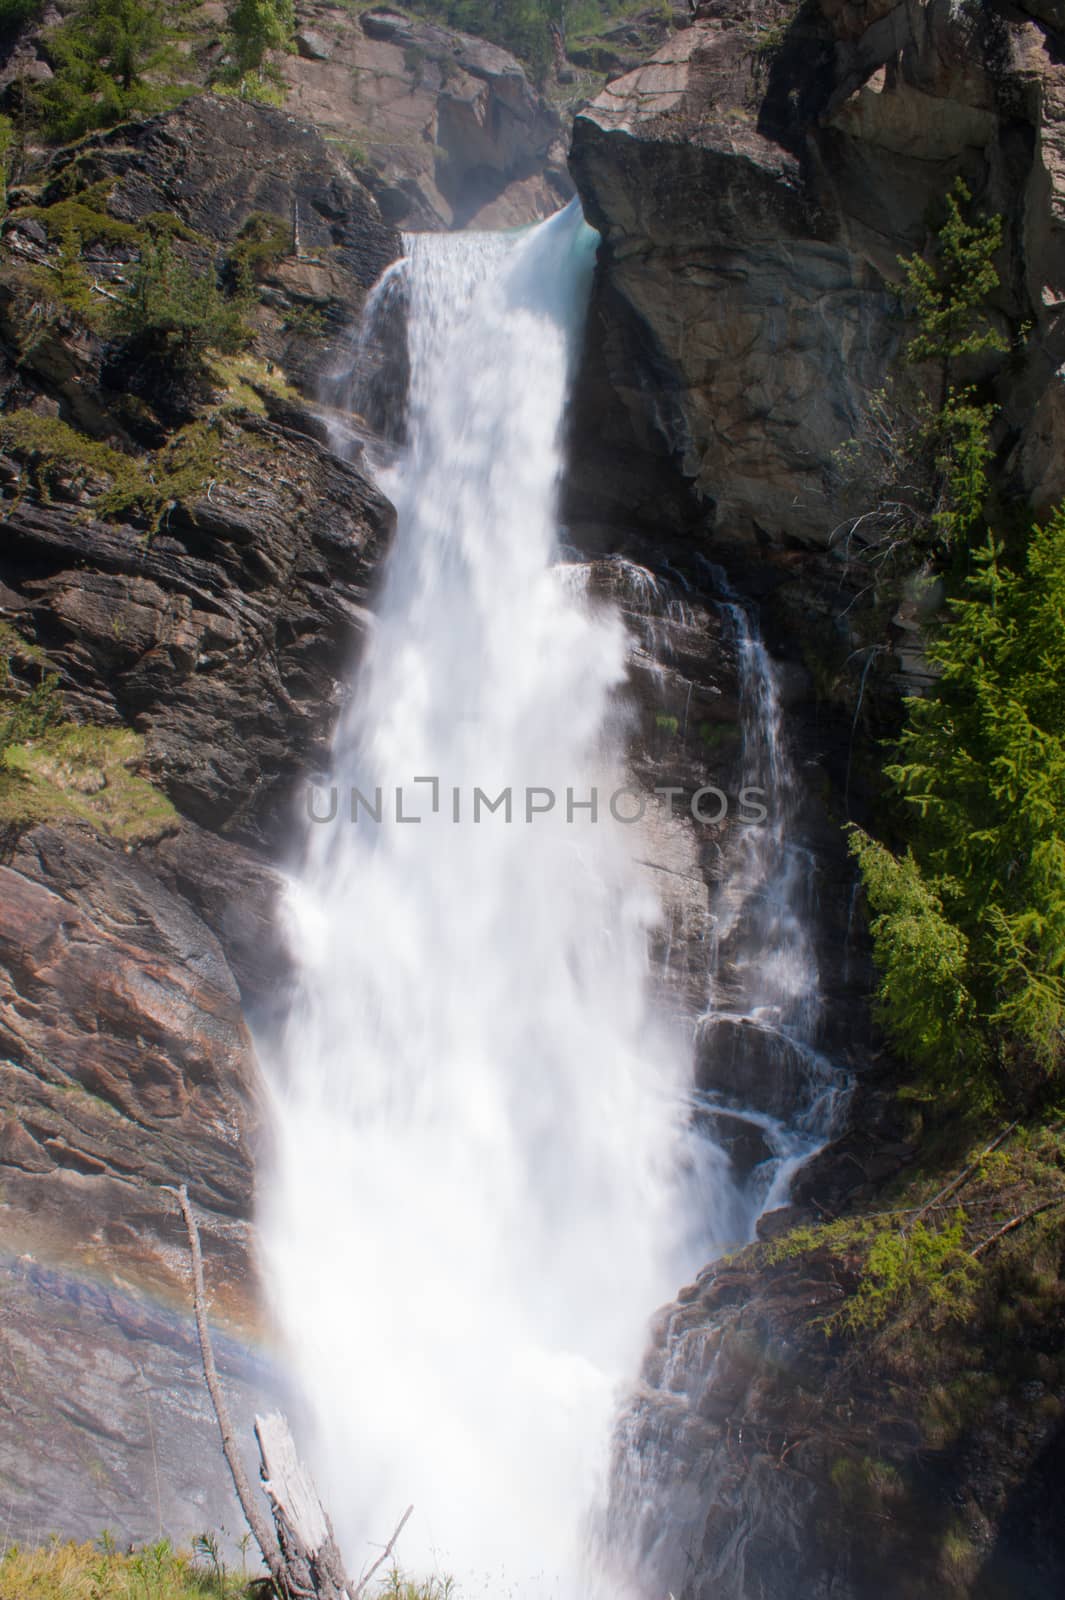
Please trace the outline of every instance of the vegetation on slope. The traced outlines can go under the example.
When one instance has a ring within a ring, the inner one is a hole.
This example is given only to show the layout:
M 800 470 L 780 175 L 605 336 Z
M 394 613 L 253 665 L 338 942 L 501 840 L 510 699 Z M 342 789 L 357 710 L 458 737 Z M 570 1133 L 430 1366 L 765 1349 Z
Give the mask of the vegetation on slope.
M 210 83 L 219 90 L 277 102 L 282 98 L 276 64 L 278 54 L 290 49 L 295 20 L 294 0 L 230 0 L 222 28 L 198 0 L 77 0 L 60 22 L 46 30 L 41 41 L 53 75 L 47 82 L 16 83 L 12 97 L 15 140 L 21 148 L 31 137 L 62 144 L 131 119 L 163 110 Z M 18 27 L 37 20 L 44 8 L 27 0 L 0 0 L 0 36 L 10 36 Z
M 194 1539 L 192 1551 L 176 1551 L 166 1539 L 138 1550 L 118 1552 L 112 1537 L 105 1533 L 97 1543 L 54 1540 L 44 1547 L 26 1549 L 10 1545 L 0 1557 L 0 1600 L 268 1600 L 274 1588 L 266 1578 L 249 1578 L 246 1568 L 239 1573 L 227 1567 L 220 1558 L 218 1540 L 209 1533 Z M 456 1593 L 449 1579 L 410 1580 L 397 1568 L 372 1589 L 374 1600 L 449 1600 Z
M 855 829 L 850 843 L 860 865 L 870 907 L 882 1017 L 905 1059 L 921 1070 L 928 1085 L 948 1090 L 970 1106 L 1033 1107 L 1061 1067 L 1065 1042 L 1065 655 L 1065 513 L 1058 511 L 1041 526 L 1001 524 L 990 490 L 992 407 L 973 384 L 955 376 L 965 361 L 1007 348 L 985 307 L 999 282 L 993 259 L 1001 241 L 999 222 L 968 219 L 969 193 L 959 179 L 950 194 L 932 258 L 905 261 L 907 293 L 918 323 L 908 356 L 932 374 L 918 432 L 927 494 L 903 544 L 910 561 L 932 557 L 951 582 L 952 596 L 926 647 L 934 678 L 926 694 L 908 699 L 904 729 L 885 771 L 901 853 Z
M 999 221 L 974 216 L 968 192 L 959 181 L 949 194 L 929 253 L 903 263 L 904 295 L 917 324 L 908 355 L 922 391 L 906 408 L 902 388 L 873 399 L 885 469 L 882 498 L 865 523 L 874 580 L 896 603 L 900 587 L 935 578 L 948 596 L 925 640 L 929 686 L 904 702 L 902 726 L 884 754 L 884 802 L 874 830 L 850 830 L 870 913 L 881 1019 L 901 1062 L 894 1136 L 904 1122 L 910 1158 L 861 1210 L 798 1228 L 755 1249 L 759 1271 L 788 1273 L 790 1263 L 823 1288 L 803 1314 L 824 1354 L 815 1433 L 836 1454 L 830 1475 L 840 1511 L 869 1531 L 871 1565 L 886 1558 L 941 1579 L 943 1594 L 1011 1592 L 983 1587 L 988 1542 L 978 1518 L 1003 1518 L 1011 1486 L 1053 1443 L 1065 1412 L 1061 1318 L 1065 1297 L 1065 1129 L 1062 1082 L 1065 998 L 1065 508 L 1036 521 L 999 492 L 993 443 L 994 409 L 983 379 L 1009 344 L 992 309 Z M 800 1426 L 805 1400 L 781 1396 L 791 1425 Z M 930 1497 L 949 1511 L 930 1517 Z

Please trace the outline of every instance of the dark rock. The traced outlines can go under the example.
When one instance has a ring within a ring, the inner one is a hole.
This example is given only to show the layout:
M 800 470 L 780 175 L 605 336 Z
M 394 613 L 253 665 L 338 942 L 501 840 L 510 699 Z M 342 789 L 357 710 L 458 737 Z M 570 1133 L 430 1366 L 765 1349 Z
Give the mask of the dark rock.
M 808 1102 L 818 1079 L 819 1059 L 807 1048 L 801 1047 L 778 1031 L 743 1017 L 716 1016 L 702 1023 L 697 1040 L 696 1077 L 698 1088 L 718 1094 L 732 1107 L 751 1108 L 768 1115 L 789 1119 Z
M 700 1114 L 696 1119 L 698 1125 L 705 1127 L 710 1137 L 728 1154 L 735 1181 L 742 1184 L 759 1165 L 772 1158 L 773 1152 L 762 1127 L 742 1116 L 721 1112 Z
M 930 207 L 959 172 L 981 206 L 1004 217 L 1005 247 L 997 317 L 1035 322 L 1027 367 L 1020 381 L 1012 365 L 987 366 L 1004 407 L 1002 436 L 1014 438 L 1013 470 L 1038 509 L 1059 499 L 1063 488 L 1057 440 L 1065 410 L 1060 379 L 1063 333 L 1056 285 L 1065 275 L 1058 198 L 1063 173 L 1058 102 L 1065 93 L 1065 70 L 1051 40 L 1036 23 L 983 7 L 979 18 L 949 4 L 850 6 L 834 0 L 794 9 L 763 0 L 753 7 L 729 0 L 665 42 L 651 62 L 612 84 L 576 119 L 571 163 L 588 216 L 605 237 L 588 334 L 629 419 L 630 438 L 645 452 L 669 459 L 693 487 L 717 533 L 758 543 L 822 545 L 840 520 L 833 492 L 833 452 L 858 430 L 868 394 L 881 387 L 903 332 L 893 306 L 899 257 L 925 245 Z
M 245 1014 L 263 1020 L 283 1012 L 293 979 L 293 957 L 286 940 L 281 911 L 283 883 L 276 871 L 238 844 L 187 824 L 141 853 L 161 882 L 191 905 L 215 935 L 239 988 Z
M 197 96 L 155 119 L 92 136 L 77 148 L 78 169 L 85 179 L 117 177 L 108 208 L 120 219 L 136 221 L 159 209 L 171 210 L 190 226 L 223 244 L 232 241 L 251 212 L 262 211 L 291 224 L 298 208 L 302 247 L 306 253 L 328 252 L 334 257 L 353 304 L 358 289 L 365 291 L 402 249 L 399 239 L 381 219 L 374 202 L 339 155 L 323 139 L 319 132 L 280 110 L 227 97 Z
M 20 629 L 47 642 L 69 703 L 95 720 L 131 720 L 146 735 L 151 768 L 182 812 L 201 825 L 253 842 L 276 841 L 292 816 L 299 779 L 323 762 L 341 691 L 366 622 L 370 583 L 391 528 L 392 508 L 357 472 L 305 437 L 253 418 L 227 432 L 225 452 L 209 495 L 171 511 L 164 533 L 147 545 L 135 529 L 89 522 L 70 508 L 22 500 L 9 511 L 0 575 L 20 601 Z

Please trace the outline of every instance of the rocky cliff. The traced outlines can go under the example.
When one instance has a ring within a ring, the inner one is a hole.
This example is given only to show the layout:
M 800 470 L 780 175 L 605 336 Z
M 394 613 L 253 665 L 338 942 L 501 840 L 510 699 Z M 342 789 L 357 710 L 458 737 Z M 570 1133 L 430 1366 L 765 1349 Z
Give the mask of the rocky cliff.
M 897 312 L 898 258 L 927 244 L 930 210 L 956 174 L 964 176 L 979 206 L 1004 218 L 1001 289 L 995 308 L 1003 327 L 1023 335 L 1023 347 L 988 375 L 1002 409 L 997 438 L 1018 489 L 1043 509 L 1062 493 L 1060 454 L 1054 443 L 1061 416 L 1063 238 L 1061 230 L 1060 66 L 1054 7 L 950 4 L 949 0 L 738 4 L 712 0 L 646 64 L 609 85 L 575 121 L 571 163 L 587 214 L 605 236 L 594 328 L 596 355 L 623 407 L 616 433 L 674 461 L 722 538 L 823 548 L 841 517 L 833 492 L 836 451 L 858 432 L 868 395 L 883 386 L 897 355 L 903 326 Z
M 283 64 L 290 107 L 348 150 L 365 173 L 387 218 L 408 228 L 516 226 L 548 216 L 573 193 L 565 162 L 564 129 L 558 113 L 530 83 L 521 65 L 510 53 L 485 41 L 384 7 L 353 14 L 334 5 L 302 6 L 296 53 Z
M 318 134 L 280 111 L 205 97 L 159 119 L 91 139 L 53 163 L 33 200 L 8 218 L 0 276 L 0 383 L 5 411 L 44 431 L 4 438 L 0 619 L 7 685 L 30 694 L 48 673 L 64 722 L 0 781 L 0 1035 L 2 1196 L 4 1211 L 5 1494 L 12 1533 L 153 1536 L 161 1527 L 180 1537 L 219 1523 L 240 1534 L 205 1399 L 188 1311 L 184 1239 L 167 1186 L 186 1179 L 199 1216 L 228 1371 L 244 1414 L 272 1386 L 250 1231 L 254 1160 L 262 1135 L 259 1082 L 247 1023 L 282 999 L 288 962 L 279 923 L 276 860 L 297 808 L 300 780 L 322 763 L 344 679 L 366 623 L 369 583 L 392 528 L 392 510 L 367 480 L 311 437 L 321 429 L 277 365 L 295 348 L 290 374 L 311 384 L 399 241 L 351 170 Z M 48 289 L 58 257 L 54 206 L 102 185 L 107 209 L 81 216 L 83 257 L 102 296 L 117 294 L 135 271 L 145 216 L 170 215 L 191 261 L 212 276 L 250 217 L 275 218 L 283 243 L 257 281 L 253 347 L 188 384 Z M 145 501 L 109 502 L 124 460 L 163 461 L 175 438 L 193 442 L 188 468 L 145 518 Z
M 885 611 L 874 573 L 842 532 L 873 502 L 871 484 L 842 481 L 840 454 L 864 432 L 872 395 L 899 380 L 907 328 L 899 301 L 900 257 L 926 249 L 944 191 L 960 174 L 981 210 L 1001 216 L 1000 286 L 988 310 L 1005 348 L 969 373 L 995 406 L 996 469 L 1004 497 L 1042 512 L 1061 498 L 1062 252 L 1060 126 L 1065 16 L 1059 6 L 815 0 L 796 5 L 710 0 L 640 68 L 611 82 L 576 118 L 570 162 L 586 212 L 603 236 L 574 421 L 574 462 L 566 494 L 572 535 L 599 550 L 668 562 L 696 588 L 719 562 L 759 605 L 772 646 L 796 675 L 788 720 L 811 796 L 807 826 L 821 855 L 821 903 L 827 950 L 846 948 L 847 887 L 825 819 L 860 816 L 872 797 L 867 750 L 891 725 L 898 688 L 919 676 L 919 620 L 896 588 Z M 1060 1587 L 1065 1561 L 1052 1507 L 1063 1398 L 1057 1313 L 1063 1256 L 1059 1224 L 1020 1233 L 999 1258 L 991 1221 L 1024 1216 L 1057 1189 L 1061 1141 L 1053 1131 L 985 1168 L 973 1130 L 944 1131 L 895 1099 L 898 1067 L 872 1048 L 858 1026 L 850 1037 L 859 1084 L 850 1131 L 802 1174 L 790 1209 L 764 1219 L 765 1244 L 709 1270 L 662 1312 L 640 1385 L 619 1430 L 616 1487 L 606 1539 L 647 1589 L 693 1600 L 788 1596 L 1048 1595 Z M 941 1187 L 964 1173 L 951 1287 L 939 1298 L 914 1264 L 908 1229 Z M 896 1309 L 868 1315 L 868 1240 L 879 1227 L 898 1266 Z M 831 1002 L 838 1020 L 862 1015 L 841 986 Z

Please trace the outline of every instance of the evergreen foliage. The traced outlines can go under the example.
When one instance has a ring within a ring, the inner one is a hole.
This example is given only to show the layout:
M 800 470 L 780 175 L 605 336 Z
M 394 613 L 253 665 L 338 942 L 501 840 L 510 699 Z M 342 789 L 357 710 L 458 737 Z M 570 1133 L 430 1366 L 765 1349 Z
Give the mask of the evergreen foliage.
M 224 93 L 237 93 L 244 98 L 276 103 L 283 102 L 284 83 L 273 59 L 278 52 L 291 50 L 296 18 L 294 0 L 234 0 L 226 13 L 230 55 L 215 86 Z
M 940 677 L 928 696 L 910 699 L 897 759 L 885 772 L 906 806 L 921 820 L 910 829 L 911 851 L 899 860 L 858 830 L 852 837 L 872 907 L 875 954 L 882 973 L 881 1002 L 890 1031 L 909 1055 L 943 1081 L 957 1082 L 967 1073 L 976 1092 L 1027 1095 L 1043 1076 L 1060 1071 L 1065 1050 L 1065 509 L 1031 534 L 1025 569 L 1010 570 L 992 537 L 973 554 L 974 570 L 927 652 Z
M 227 297 L 219 287 L 213 268 L 198 269 L 176 253 L 166 237 L 144 245 L 135 274 L 116 316 L 118 329 L 160 357 L 172 360 L 185 372 L 198 371 L 208 350 L 231 354 L 247 344 L 250 334 L 244 320 L 245 302 L 241 297 Z
M 46 137 L 61 141 L 73 140 L 97 128 L 108 128 L 132 116 L 150 114 L 178 102 L 194 89 L 174 79 L 181 61 L 175 46 L 190 15 L 199 9 L 199 0 L 86 0 L 45 36 L 54 75 L 49 82 L 32 87 L 29 104 Z
M 1007 341 L 988 316 L 987 303 L 1001 282 L 993 259 L 1002 245 L 1002 219 L 971 217 L 972 193 L 959 176 L 946 196 L 946 216 L 936 235 L 931 260 L 917 254 L 899 262 L 904 272 L 904 298 L 916 316 L 918 327 L 906 350 L 908 363 L 932 363 L 938 371 L 938 405 L 926 403 L 923 432 L 934 459 L 936 502 L 932 521 L 946 547 L 965 537 L 977 522 L 987 496 L 991 425 L 995 407 L 980 401 L 973 384 L 956 385 L 954 377 L 958 361 L 1008 350 Z
M 903 275 L 899 296 L 917 325 L 904 353 L 917 385 L 894 376 L 882 390 L 872 395 L 857 435 L 835 452 L 841 486 L 859 488 L 866 502 L 859 517 L 849 520 L 848 539 L 855 535 L 863 556 L 878 567 L 878 580 L 922 559 L 940 560 L 963 547 L 979 526 L 989 489 L 992 454 L 991 431 L 995 410 L 975 382 L 965 380 L 965 368 L 1005 353 L 1009 344 L 987 309 L 1001 281 L 994 261 L 1002 243 L 1002 219 L 975 215 L 970 190 L 959 177 L 946 196 L 943 220 L 926 254 L 899 259 Z
M 898 751 L 884 772 L 902 805 L 909 848 L 899 857 L 858 829 L 851 836 L 868 897 L 883 1019 L 899 1047 L 935 1083 L 963 1090 L 972 1102 L 1029 1098 L 1062 1067 L 1065 1050 L 1065 509 L 1030 531 L 1026 559 L 1011 567 L 995 534 L 986 528 L 993 409 L 971 384 L 956 383 L 957 363 L 1007 348 L 985 309 L 999 282 L 993 259 L 1002 239 L 1001 219 L 973 219 L 969 189 L 956 179 L 931 257 L 905 260 L 906 292 L 918 322 L 906 359 L 935 366 L 939 390 L 938 408 L 928 402 L 924 431 L 941 481 L 934 518 L 942 549 L 964 552 L 968 575 L 925 651 L 937 678 L 927 696 L 910 698 Z
M 901 260 L 905 276 L 905 295 L 917 315 L 919 330 L 908 346 L 907 357 L 912 362 L 933 361 L 939 365 L 945 395 L 954 362 L 962 357 L 1006 349 L 1006 342 L 987 316 L 986 302 L 1000 284 L 993 258 L 1002 244 L 1002 224 L 1000 216 L 977 220 L 967 217 L 973 195 L 959 176 L 946 196 L 946 216 L 937 233 L 932 261 L 917 255 Z
M 234 40 L 237 65 L 241 76 L 252 71 L 260 72 L 270 51 L 284 51 L 290 44 L 295 26 L 294 0 L 235 0 L 229 11 L 228 21 Z

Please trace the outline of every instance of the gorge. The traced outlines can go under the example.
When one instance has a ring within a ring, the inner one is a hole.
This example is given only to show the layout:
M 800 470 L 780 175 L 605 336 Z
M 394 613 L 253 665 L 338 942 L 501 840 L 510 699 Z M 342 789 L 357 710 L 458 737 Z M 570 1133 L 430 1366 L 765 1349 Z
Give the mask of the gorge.
M 247 1436 L 256 1406 L 287 1406 L 355 1568 L 413 1499 L 401 1557 L 417 1575 L 450 1574 L 461 1590 L 654 1597 L 1052 1595 L 1064 1566 L 1051 1489 L 1061 1456 L 1062 1353 L 1057 1116 L 1052 1099 L 938 1100 L 877 1018 L 866 904 L 846 827 L 909 843 L 882 771 L 911 691 L 936 692 L 929 652 L 966 562 L 880 543 L 916 386 L 900 257 L 936 260 L 944 196 L 963 178 L 975 218 L 1000 217 L 994 280 L 979 309 L 995 337 L 964 368 L 989 416 L 993 525 L 1019 563 L 1025 507 L 1047 520 L 1060 496 L 1060 87 L 1063 19 L 1054 5 L 708 1 L 688 14 L 635 16 L 530 76 L 508 52 L 417 12 L 301 5 L 295 52 L 276 66 L 284 107 L 227 91 L 211 13 L 186 42 L 191 81 L 174 107 L 91 128 L 72 145 L 23 128 L 1 239 L 0 864 L 0 1198 L 4 1219 L 3 1539 L 188 1536 L 209 1525 L 240 1538 L 188 1320 L 183 1232 L 167 1187 L 186 1179 L 201 1222 L 223 1373 Z M 917 1235 L 937 1250 L 950 1305 L 918 1274 L 864 1327 L 874 1259 Z M 21 32 L 0 85 L 14 123 L 28 84 L 66 72 L 43 18 Z M 172 309 L 201 282 L 206 335 L 160 321 L 153 271 Z M 625 790 L 640 819 L 620 821 L 606 799 Z

